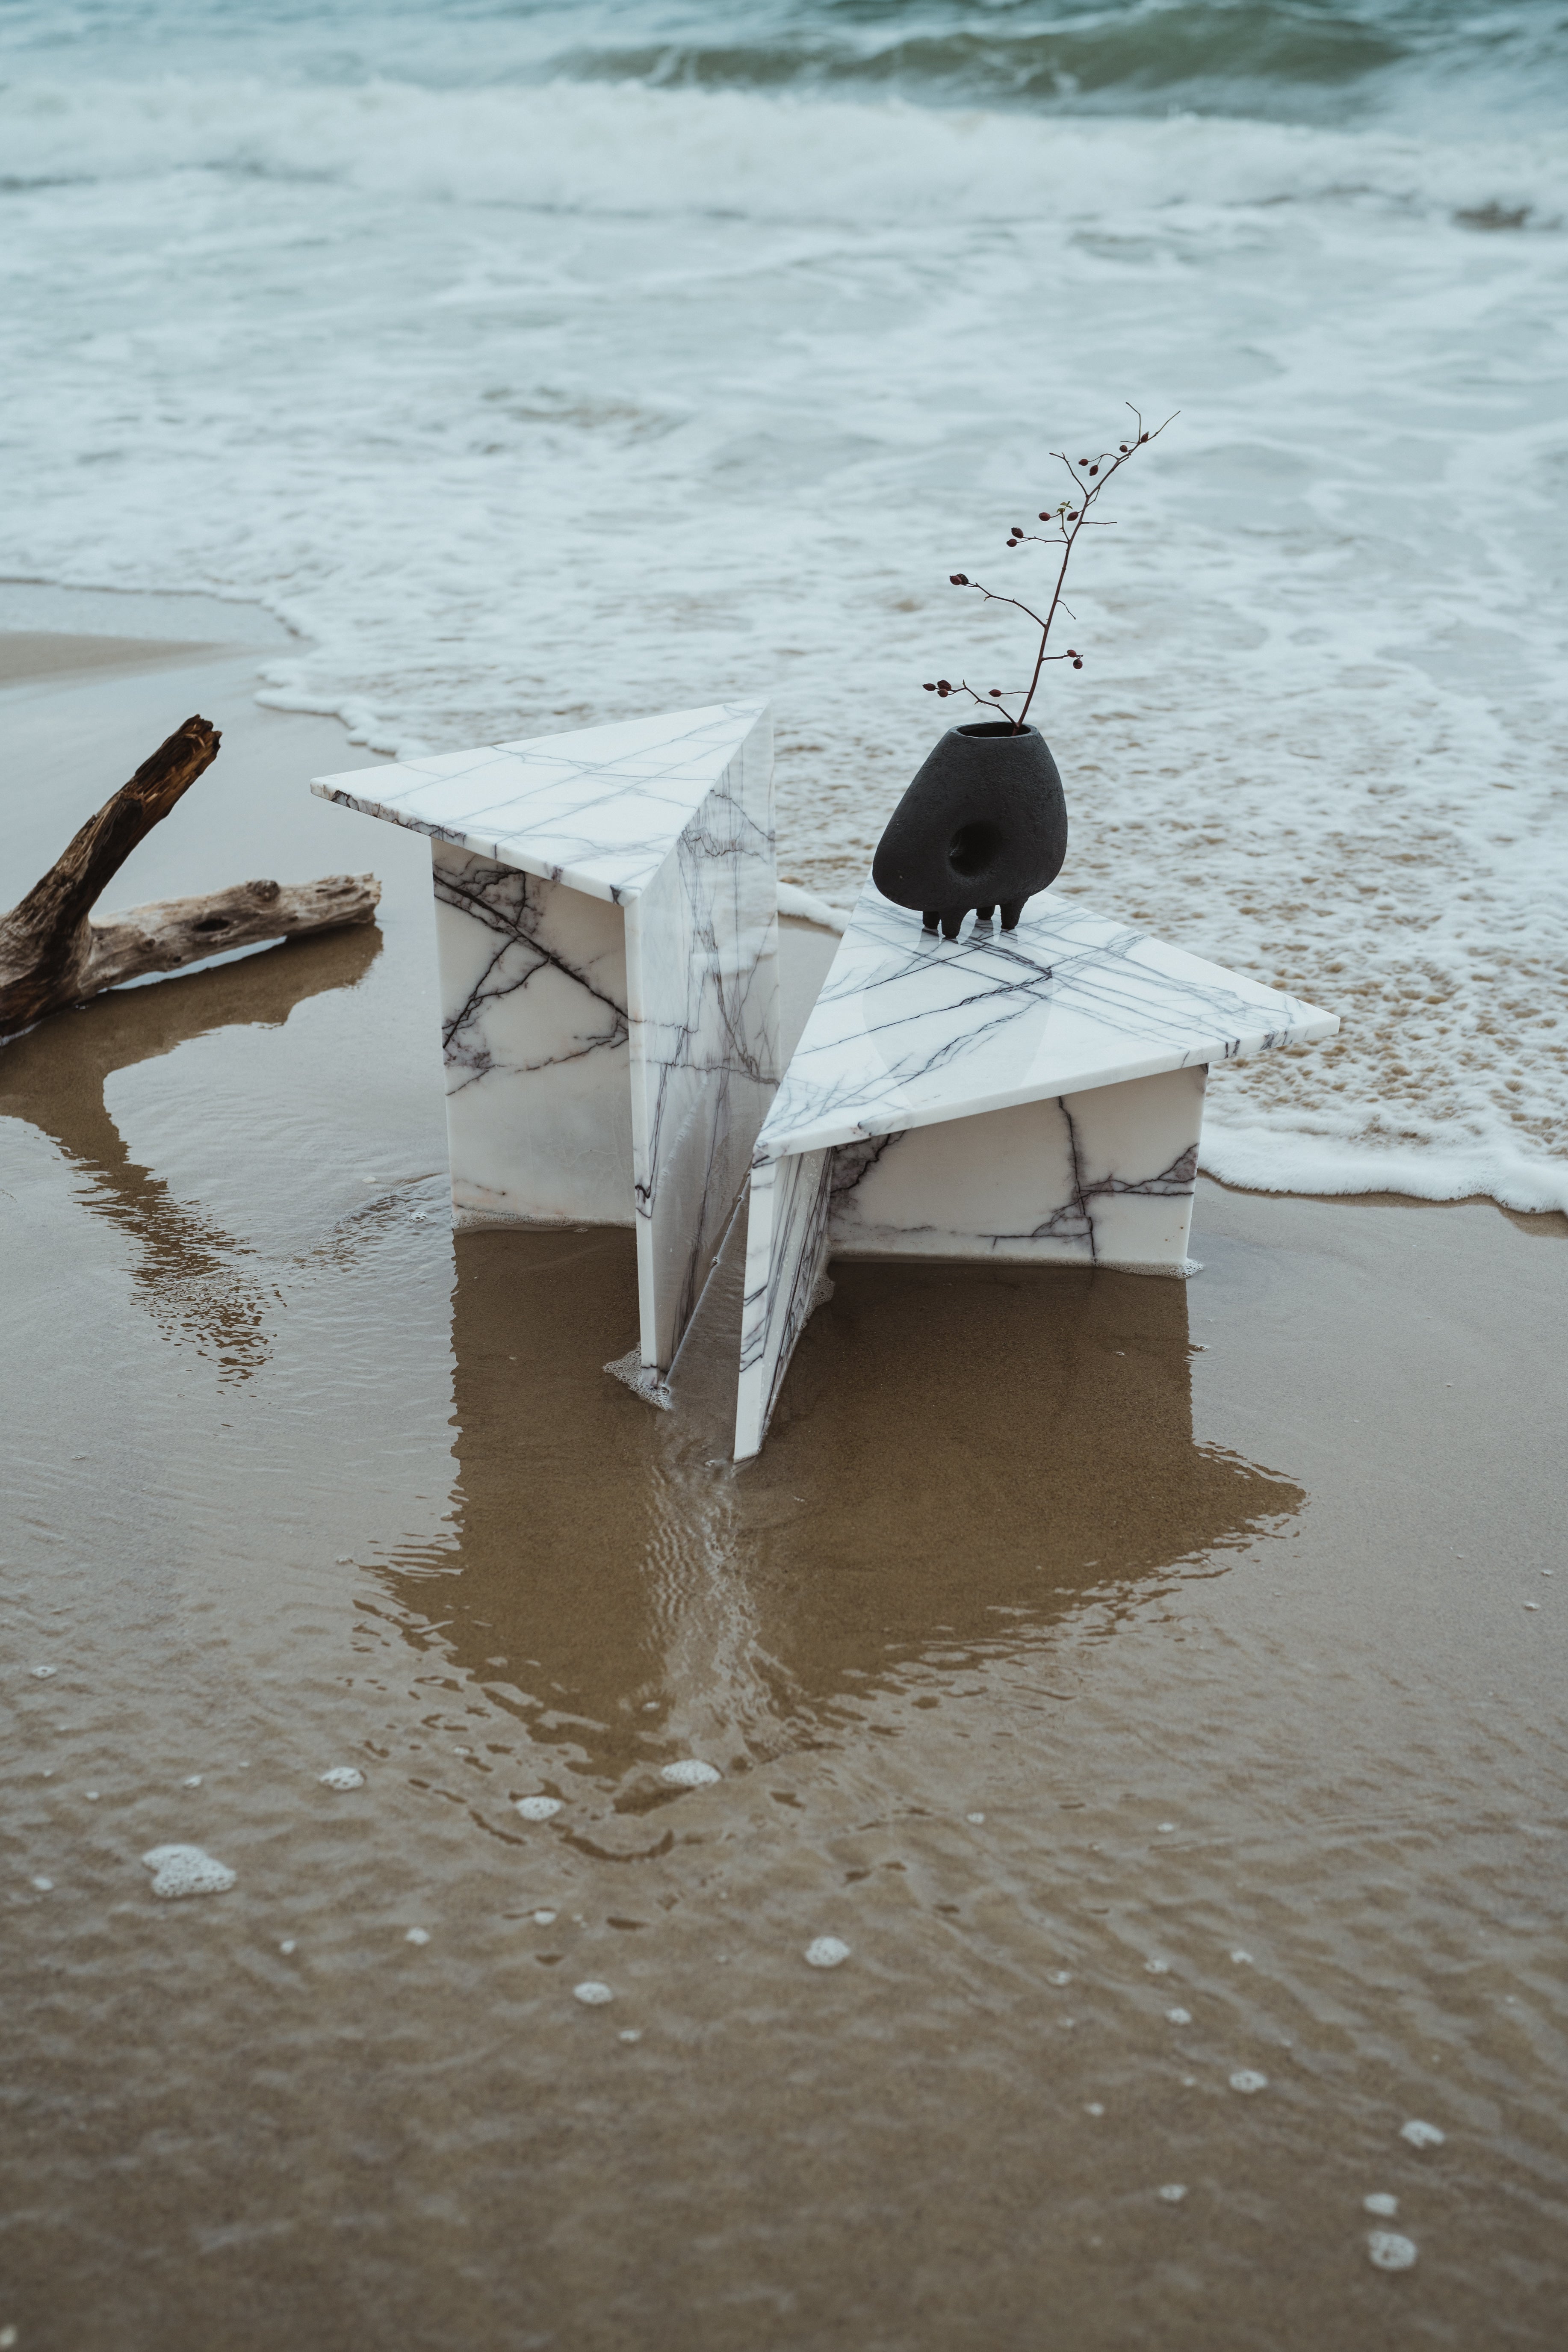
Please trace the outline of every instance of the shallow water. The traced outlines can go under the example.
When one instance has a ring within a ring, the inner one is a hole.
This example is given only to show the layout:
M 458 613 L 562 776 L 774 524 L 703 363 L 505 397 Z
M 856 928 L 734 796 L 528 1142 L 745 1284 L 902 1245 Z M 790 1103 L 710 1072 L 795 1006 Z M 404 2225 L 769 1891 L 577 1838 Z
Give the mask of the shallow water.
M 1493 1210 L 1268 1201 L 1201 1188 L 1194 1282 L 849 1265 L 805 1338 L 763 1456 L 728 1466 L 732 1269 L 715 1282 L 665 1416 L 601 1371 L 636 1331 L 629 1233 L 448 1233 L 422 845 L 307 800 L 301 779 L 342 756 L 324 725 L 246 710 L 246 660 L 5 698 L 19 773 L 52 741 L 51 811 L 18 791 L 6 864 L 98 796 L 114 736 L 198 701 L 229 730 L 210 791 L 141 851 L 135 894 L 233 877 L 258 838 L 288 839 L 289 873 L 374 862 L 384 923 L 108 998 L 36 1031 L 0 1059 L 0 1205 L 6 1229 L 5 1632 L 8 1820 L 5 2324 L 32 2345 L 773 2347 L 1455 2345 L 1556 2347 L 1565 2195 L 1560 1337 L 1568 1286 L 1563 1223 Z M 232 1893 L 160 1900 L 143 1854 L 194 1844 L 237 1874 Z M 1380 2268 L 1373 2231 L 1415 2244 L 1412 2268 Z M 692 1789 L 661 1777 L 687 1759 L 721 1774 Z M 831 1969 L 805 1961 L 821 1937 L 850 1948 Z

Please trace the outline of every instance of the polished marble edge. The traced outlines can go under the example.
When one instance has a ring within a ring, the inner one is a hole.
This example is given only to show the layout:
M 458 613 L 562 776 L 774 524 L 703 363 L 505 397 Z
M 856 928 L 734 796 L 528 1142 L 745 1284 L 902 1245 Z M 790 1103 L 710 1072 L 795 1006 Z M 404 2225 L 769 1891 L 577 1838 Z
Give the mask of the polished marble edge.
M 757 1163 L 887 1133 L 1247 1055 L 1334 1034 L 1338 1017 L 1047 891 L 1033 899 L 1014 933 L 979 925 L 952 943 L 922 930 L 919 914 L 890 905 L 868 881 L 756 1144 Z
M 750 1459 L 761 1450 L 795 1345 L 820 1297 L 819 1286 L 827 1255 L 833 1154 L 827 1151 L 792 1156 L 753 1169 L 749 1197 L 734 1453 L 736 1461 Z
M 310 790 L 325 800 L 447 842 L 455 847 L 619 905 L 636 898 L 651 883 L 695 814 L 769 706 L 761 701 L 731 703 L 317 777 Z

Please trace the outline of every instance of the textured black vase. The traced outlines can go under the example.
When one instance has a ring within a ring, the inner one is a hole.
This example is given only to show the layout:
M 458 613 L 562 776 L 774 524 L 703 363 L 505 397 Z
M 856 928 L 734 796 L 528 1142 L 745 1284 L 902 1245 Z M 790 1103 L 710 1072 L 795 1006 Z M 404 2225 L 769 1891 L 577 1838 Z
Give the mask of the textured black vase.
M 984 921 L 999 904 L 1003 930 L 1016 927 L 1027 898 L 1049 886 L 1062 868 L 1067 849 L 1068 823 L 1061 781 L 1050 751 L 1033 725 L 1016 733 L 1004 721 L 984 721 L 952 729 L 942 738 L 917 773 L 884 831 L 874 856 L 871 875 L 879 892 L 895 904 L 921 910 L 925 926 L 953 939 L 969 908 Z

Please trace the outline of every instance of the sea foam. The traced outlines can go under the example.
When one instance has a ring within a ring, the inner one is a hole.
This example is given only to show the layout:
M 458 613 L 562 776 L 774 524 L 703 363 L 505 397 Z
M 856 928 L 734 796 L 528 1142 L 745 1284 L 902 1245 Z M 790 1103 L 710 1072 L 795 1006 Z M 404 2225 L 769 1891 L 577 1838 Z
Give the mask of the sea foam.
M 151 1890 L 155 1896 L 171 1900 L 231 1891 L 237 1880 L 236 1872 L 197 1846 L 186 1844 L 166 1844 L 148 1851 L 142 1857 L 142 1864 L 153 1873 Z

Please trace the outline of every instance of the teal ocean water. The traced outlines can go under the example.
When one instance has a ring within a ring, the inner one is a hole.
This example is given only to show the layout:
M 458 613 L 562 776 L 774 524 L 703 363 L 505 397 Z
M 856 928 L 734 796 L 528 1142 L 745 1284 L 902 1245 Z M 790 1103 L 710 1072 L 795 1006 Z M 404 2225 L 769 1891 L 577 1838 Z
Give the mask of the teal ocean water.
M 777 697 L 782 870 L 845 898 L 935 724 L 921 678 L 1018 663 L 1002 620 L 951 595 L 949 572 L 1002 565 L 1007 526 L 1045 502 L 1061 448 L 1115 439 L 1130 402 L 1179 422 L 1137 472 L 1076 586 L 1086 669 L 1054 681 L 1046 721 L 1074 813 L 1067 888 L 1342 1011 L 1341 1045 L 1215 1079 L 1208 1162 L 1239 1183 L 1494 1193 L 1519 1207 L 1568 1206 L 1568 815 L 1562 784 L 1568 284 L 1568 38 L 1561 5 L 1366 0 L 1047 0 L 588 5 L 32 5 L 0 13 L 0 330 L 7 371 L 0 569 L 14 576 L 258 597 L 302 634 L 264 688 L 279 703 L 341 713 L 362 742 L 442 748 L 764 689 Z
M 237 11 L 216 0 L 107 0 L 66 7 L 46 1 L 10 8 L 6 45 L 18 63 L 92 55 L 132 71 L 184 61 L 343 83 L 390 73 L 436 89 L 592 78 L 673 88 L 900 96 L 915 102 L 1073 113 L 1158 114 L 1175 105 L 1217 115 L 1323 124 L 1402 120 L 1416 127 L 1560 120 L 1566 89 L 1563 9 L 1548 0 L 770 0 L 743 9 L 718 0 L 530 5 L 524 0 L 403 0 L 403 5 L 310 6 L 268 1 Z

